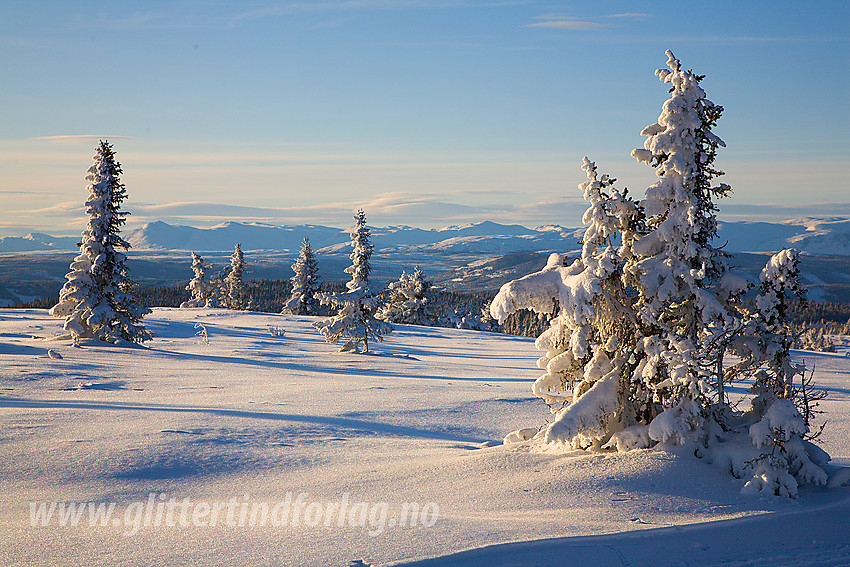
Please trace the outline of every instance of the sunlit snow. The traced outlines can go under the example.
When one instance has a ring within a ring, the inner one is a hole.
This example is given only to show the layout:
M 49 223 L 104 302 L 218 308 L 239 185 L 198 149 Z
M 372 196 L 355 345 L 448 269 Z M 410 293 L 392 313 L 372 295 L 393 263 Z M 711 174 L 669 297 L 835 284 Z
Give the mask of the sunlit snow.
M 797 499 L 741 495 L 741 481 L 682 450 L 657 448 L 626 453 L 544 452 L 527 443 L 500 444 L 507 433 L 543 422 L 549 411 L 531 394 L 538 354 L 531 339 L 480 332 L 400 325 L 368 354 L 337 353 L 311 325 L 314 318 L 208 309 L 157 309 L 144 322 L 157 337 L 140 348 L 50 340 L 63 323 L 41 310 L 0 310 L 0 412 L 3 433 L 0 469 L 0 562 L 11 565 L 298 565 L 399 564 L 434 558 L 423 565 L 706 565 L 848 564 L 850 556 L 846 522 L 850 514 L 850 486 L 802 488 Z M 74 502 L 115 503 L 119 512 L 150 499 L 200 502 L 279 503 L 289 494 L 307 493 L 305 503 L 366 502 L 371 513 L 377 503 L 387 503 L 388 515 L 371 514 L 362 526 L 351 522 L 289 525 L 142 526 L 131 536 L 125 524 L 89 527 L 87 518 L 77 526 L 31 526 L 29 503 Z M 817 383 L 831 392 L 822 405 L 828 423 L 820 443 L 833 457 L 833 470 L 850 463 L 850 362 L 845 344 L 835 353 L 795 353 L 815 369 Z M 432 526 L 391 526 L 402 503 L 432 504 L 440 512 Z M 847 472 L 835 473 L 833 485 L 847 479 Z M 744 395 L 742 384 L 732 394 Z

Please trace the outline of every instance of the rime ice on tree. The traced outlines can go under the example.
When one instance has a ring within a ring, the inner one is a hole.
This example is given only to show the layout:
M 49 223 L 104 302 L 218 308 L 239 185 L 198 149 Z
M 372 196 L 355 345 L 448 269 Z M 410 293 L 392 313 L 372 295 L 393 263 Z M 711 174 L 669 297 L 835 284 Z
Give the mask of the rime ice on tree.
M 215 298 L 216 287 L 206 279 L 206 272 L 207 268 L 202 257 L 196 253 L 192 251 L 192 269 L 194 273 L 194 277 L 188 284 L 185 289 L 191 293 L 191 298 L 179 306 L 182 308 L 213 307 L 217 302 Z
M 318 266 L 315 254 L 310 245 L 307 237 L 304 237 L 299 257 L 292 266 L 295 275 L 291 278 L 292 288 L 291 296 L 284 305 L 282 312 L 297 315 L 313 315 L 317 314 L 318 302 L 316 298 L 319 289 Z
M 748 311 L 739 299 L 748 286 L 744 277 L 727 269 L 724 254 L 711 245 L 717 230 L 715 198 L 730 192 L 729 185 L 712 183 L 722 173 L 714 168 L 716 150 L 725 144 L 711 132 L 723 109 L 707 100 L 699 83 L 702 77 L 681 70 L 679 61 L 668 51 L 668 70 L 656 71 L 661 81 L 673 85 L 658 121 L 644 129 L 645 146 L 631 155 L 655 167 L 659 181 L 647 189 L 644 200 L 635 201 L 614 187 L 614 179 L 597 173 L 596 165 L 585 158 L 583 166 L 589 180 L 580 186 L 588 203 L 582 257 L 565 267 L 559 254 L 552 254 L 544 270 L 504 285 L 492 303 L 491 314 L 501 321 L 519 308 L 556 316 L 535 344 L 544 354 L 537 363 L 544 373 L 533 385 L 533 392 L 549 404 L 555 419 L 536 435 L 533 442 L 585 449 L 615 448 L 622 451 L 663 443 L 692 445 L 695 454 L 718 463 L 746 482 L 743 491 L 795 496 L 798 483 L 826 483 L 826 455 L 806 439 L 809 428 L 799 409 L 808 415 L 807 402 L 790 384 L 801 369 L 790 364 L 783 297 L 798 290 L 795 252 L 786 250 L 772 258 L 765 269 L 755 311 Z M 725 403 L 725 383 L 744 378 L 754 378 L 754 399 L 748 411 L 736 410 Z M 724 353 L 736 355 L 736 363 L 727 368 Z M 520 432 L 507 437 L 512 443 L 529 437 Z
M 87 172 L 89 196 L 85 204 L 89 220 L 81 236 L 80 252 L 70 266 L 71 270 L 66 276 L 67 281 L 60 292 L 59 302 L 50 310 L 51 315 L 65 318 L 64 329 L 74 337 L 95 337 L 108 342 L 128 341 L 139 342 L 150 339 L 152 335 L 141 325 L 142 317 L 151 311 L 138 305 L 132 291 L 133 286 L 126 263 L 127 257 L 116 249 L 128 250 L 130 246 L 120 235 L 120 228 L 125 222 L 127 213 L 119 209 L 126 196 L 126 190 L 120 180 L 121 168 L 109 143 L 102 139 L 95 151 L 94 162 Z
M 337 308 L 337 314 L 333 317 L 313 324 L 322 333 L 330 344 L 338 344 L 343 337 L 350 339 L 339 349 L 343 351 L 356 351 L 360 344 L 362 352 L 368 352 L 368 344 L 370 339 L 380 342 L 383 335 L 392 331 L 392 325 L 374 318 L 375 313 L 380 304 L 380 296 L 373 293 L 370 288 L 369 277 L 371 269 L 369 263 L 373 248 L 370 242 L 370 230 L 366 225 L 366 216 L 362 209 L 354 217 L 355 225 L 351 232 L 353 252 L 349 255 L 353 264 L 344 271 L 351 274 L 351 279 L 346 285 L 348 292 L 319 294 L 318 299 L 323 303 Z
M 432 284 L 417 265 L 413 274 L 403 272 L 399 280 L 390 284 L 387 289 L 389 297 L 385 304 L 381 306 L 376 315 L 379 319 L 392 323 L 420 325 L 427 325 L 433 322 L 434 318 L 428 309 L 429 300 L 428 296 Z

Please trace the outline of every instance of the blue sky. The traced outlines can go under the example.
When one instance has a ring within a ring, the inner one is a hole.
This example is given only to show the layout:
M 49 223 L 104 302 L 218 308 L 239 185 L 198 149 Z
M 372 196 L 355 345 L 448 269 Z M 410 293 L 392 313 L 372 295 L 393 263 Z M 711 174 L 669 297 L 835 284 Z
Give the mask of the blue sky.
M 656 120 L 667 91 L 652 73 L 665 64 L 668 47 L 689 68 L 707 76 L 703 83 L 710 99 L 727 109 L 716 131 L 728 144 L 717 160 L 736 193 L 720 203 L 722 218 L 782 219 L 808 215 L 850 215 L 848 180 L 850 2 L 572 2 L 457 0 L 194 1 L 102 2 L 37 2 L 0 4 L 0 109 L 0 237 L 36 231 L 76 235 L 84 222 L 85 176 L 98 136 L 112 140 L 124 169 L 133 226 L 154 219 L 203 227 L 230 219 L 285 224 L 307 223 L 348 226 L 353 211 L 364 206 L 371 224 L 437 227 L 477 220 L 578 226 L 584 205 L 576 185 L 582 181 L 581 158 L 587 155 L 638 195 L 653 181 L 653 170 L 630 159 L 630 149 L 642 146 L 641 129 Z

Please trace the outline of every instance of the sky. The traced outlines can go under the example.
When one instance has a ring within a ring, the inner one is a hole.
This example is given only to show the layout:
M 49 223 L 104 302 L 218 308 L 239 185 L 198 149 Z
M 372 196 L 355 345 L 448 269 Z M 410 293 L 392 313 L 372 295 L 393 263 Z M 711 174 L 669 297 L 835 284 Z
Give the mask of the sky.
M 57 235 L 78 235 L 85 222 L 86 175 L 98 138 L 110 140 L 124 169 L 130 228 L 158 219 L 174 224 L 210 226 L 227 220 L 350 227 L 352 214 L 362 206 L 372 226 L 406 225 L 433 228 L 485 220 L 514 224 L 580 226 L 584 202 L 576 186 L 583 181 L 582 158 L 588 156 L 637 196 L 654 180 L 653 170 L 629 158 L 631 149 L 643 146 L 642 128 L 656 121 L 668 90 L 653 74 L 666 63 L 665 49 L 671 49 L 684 66 L 706 76 L 702 83 L 710 99 L 726 109 L 715 131 L 728 144 L 716 161 L 735 194 L 719 203 L 721 220 L 779 220 L 807 216 L 850 215 L 850 1 L 587 2 L 468 0 L 353 0 L 275 1 L 181 0 L 134 2 L 46 1 L 0 2 L 0 237 L 41 232 Z

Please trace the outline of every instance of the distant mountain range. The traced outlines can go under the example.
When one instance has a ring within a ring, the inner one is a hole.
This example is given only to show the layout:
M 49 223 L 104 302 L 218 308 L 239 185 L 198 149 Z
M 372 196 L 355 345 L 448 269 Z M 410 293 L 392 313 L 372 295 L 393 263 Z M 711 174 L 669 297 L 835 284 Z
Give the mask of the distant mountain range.
M 551 225 L 532 229 L 521 226 L 483 222 L 434 230 L 405 227 L 372 227 L 374 250 L 371 275 L 378 286 L 397 279 L 402 272 L 419 264 L 437 286 L 454 291 L 496 290 L 503 283 L 541 269 L 552 251 L 576 255 L 584 230 Z M 284 279 L 292 276 L 291 266 L 305 235 L 319 254 L 320 274 L 323 281 L 345 281 L 349 277 L 343 270 L 349 265 L 350 237 L 347 230 L 317 225 L 279 226 L 230 222 L 206 229 L 152 222 L 125 235 L 131 244 L 132 276 L 144 287 L 183 284 L 191 277 L 189 250 L 200 251 L 213 271 L 227 265 L 235 243 L 243 244 L 250 279 Z M 765 263 L 764 253 L 792 246 L 807 252 L 800 265 L 801 277 L 811 300 L 850 302 L 850 218 L 820 218 L 771 223 L 721 222 L 717 245 L 735 254 L 729 265 L 746 272 L 754 283 Z M 43 233 L 0 239 L 0 306 L 56 295 L 76 251 L 79 237 L 52 237 Z
M 45 251 L 50 250 L 59 251 L 76 250 L 80 241 L 80 237 L 56 237 L 41 233 L 31 233 L 21 237 L 6 237 L 0 238 L 0 253 L 28 252 L 35 251 Z
M 427 230 L 405 226 L 372 228 L 373 244 L 380 253 L 447 255 L 455 254 L 500 255 L 531 251 L 568 251 L 576 249 L 585 229 L 550 225 L 531 229 L 517 225 L 507 225 L 485 221 L 459 226 Z M 174 251 L 223 252 L 232 250 L 235 243 L 241 243 L 244 250 L 264 250 L 282 252 L 297 252 L 305 235 L 309 238 L 313 248 L 328 254 L 347 252 L 350 245 L 349 230 L 317 225 L 278 226 L 254 223 L 227 222 L 210 228 L 197 228 L 156 221 L 129 232 L 126 236 L 134 251 Z M 804 218 L 777 223 L 757 222 L 721 222 L 717 244 L 732 252 L 771 252 L 790 246 L 812 255 L 850 255 L 850 218 Z M 0 253 L 76 250 L 79 237 L 53 237 L 46 234 L 34 233 L 25 236 L 0 238 Z

